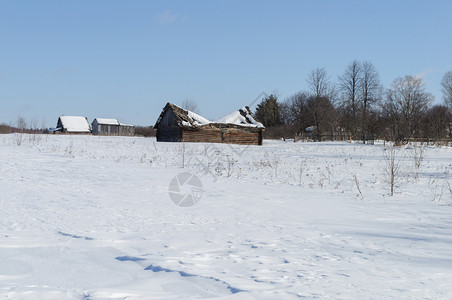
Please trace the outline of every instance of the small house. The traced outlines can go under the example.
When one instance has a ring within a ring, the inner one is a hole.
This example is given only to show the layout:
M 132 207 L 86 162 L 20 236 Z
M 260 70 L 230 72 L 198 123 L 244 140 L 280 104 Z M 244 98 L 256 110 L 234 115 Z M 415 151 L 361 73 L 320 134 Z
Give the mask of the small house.
M 115 119 L 99 118 L 95 118 L 91 124 L 92 128 L 92 133 L 95 135 L 119 135 L 119 122 Z
M 92 133 L 95 135 L 124 135 L 129 136 L 134 135 L 134 126 L 126 124 L 119 123 L 117 119 L 99 118 L 95 118 L 92 123 Z
M 250 112 L 248 107 L 244 107 L 239 110 L 234 112 L 219 120 L 213 122 L 197 114 L 170 103 L 167 103 L 159 117 L 154 127 L 157 131 L 156 135 L 157 141 L 166 142 L 196 142 L 225 143 L 257 145 L 262 145 L 264 126 L 260 123 L 255 121 Z
M 131 136 L 135 135 L 135 129 L 134 125 L 128 124 L 120 123 L 119 130 L 119 135 L 124 136 Z
M 87 134 L 91 133 L 91 129 L 87 118 L 86 117 L 78 116 L 60 116 L 57 121 L 57 125 L 54 131 L 57 132 L 76 134 Z

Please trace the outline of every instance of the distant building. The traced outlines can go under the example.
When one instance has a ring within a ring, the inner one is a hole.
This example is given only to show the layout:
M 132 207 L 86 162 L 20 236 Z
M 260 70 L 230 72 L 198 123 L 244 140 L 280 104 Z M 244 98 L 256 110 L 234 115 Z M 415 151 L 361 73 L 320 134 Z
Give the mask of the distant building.
M 248 108 L 244 107 L 236 111 L 217 121 L 212 122 L 197 114 L 170 103 L 167 103 L 159 117 L 154 127 L 157 131 L 157 141 L 166 142 L 199 142 L 262 145 L 264 126 L 260 123 L 254 120 Z
M 133 125 L 123 124 L 119 122 L 115 119 L 101 118 L 95 118 L 92 123 L 92 133 L 95 135 L 113 135 L 130 136 L 134 135 L 135 131 Z
M 91 129 L 87 118 L 86 117 L 78 116 L 61 116 L 58 118 L 57 127 L 52 131 L 54 132 L 58 132 L 76 134 L 87 134 L 91 133 Z

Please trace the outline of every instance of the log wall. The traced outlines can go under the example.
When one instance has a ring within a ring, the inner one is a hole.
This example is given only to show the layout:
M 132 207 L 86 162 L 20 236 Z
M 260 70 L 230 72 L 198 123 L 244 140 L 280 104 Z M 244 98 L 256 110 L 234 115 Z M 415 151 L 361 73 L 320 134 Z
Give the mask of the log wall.
M 226 126 L 211 126 L 209 125 L 194 129 L 182 129 L 182 137 L 181 141 L 186 142 L 195 142 L 218 143 L 230 143 L 234 144 L 255 145 L 262 145 L 262 138 L 263 130 L 254 128 L 241 128 Z
M 182 141 L 185 142 L 195 142 L 218 143 L 222 143 L 222 136 L 221 129 L 219 128 L 201 128 L 203 129 L 193 130 L 183 130 L 182 133 Z

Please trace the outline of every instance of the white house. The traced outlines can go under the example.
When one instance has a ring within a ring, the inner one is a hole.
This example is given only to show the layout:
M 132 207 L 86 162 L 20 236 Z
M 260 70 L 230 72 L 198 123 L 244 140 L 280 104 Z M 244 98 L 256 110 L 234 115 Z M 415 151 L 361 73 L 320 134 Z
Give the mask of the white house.
M 87 118 L 86 117 L 78 116 L 60 116 L 57 123 L 57 127 L 56 130 L 65 133 L 81 133 L 83 134 L 87 133 L 91 133 L 91 129 Z

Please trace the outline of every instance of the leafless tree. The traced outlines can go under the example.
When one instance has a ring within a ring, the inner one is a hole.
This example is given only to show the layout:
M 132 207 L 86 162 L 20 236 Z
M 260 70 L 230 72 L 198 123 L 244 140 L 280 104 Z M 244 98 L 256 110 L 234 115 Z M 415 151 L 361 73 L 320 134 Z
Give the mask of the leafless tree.
M 317 140 L 321 142 L 321 138 L 322 120 L 326 117 L 322 108 L 325 101 L 331 102 L 334 98 L 334 94 L 335 90 L 329 76 L 324 68 L 316 68 L 308 74 L 307 82 L 312 94 L 314 99 L 314 102 L 310 109 L 313 109 L 315 124 L 317 135 Z
M 199 113 L 199 108 L 197 102 L 195 100 L 189 99 L 188 98 L 183 101 L 181 106 L 185 109 L 192 112 L 200 114 Z
M 403 78 L 398 78 L 394 80 L 390 89 L 388 89 L 385 102 L 383 108 L 385 112 L 391 119 L 394 138 L 398 142 L 406 142 L 416 134 L 419 130 L 423 116 L 428 109 L 434 97 L 429 93 L 425 91 L 425 84 L 422 78 L 418 78 L 413 76 L 406 76 Z
M 289 124 L 294 127 L 294 132 L 299 135 L 304 132 L 306 128 L 312 125 L 314 121 L 308 113 L 308 103 L 310 97 L 308 93 L 300 92 L 291 96 L 286 100 L 288 109 L 287 118 Z
M 383 93 L 383 89 L 380 80 L 379 74 L 375 67 L 372 63 L 368 61 L 364 61 L 362 64 L 361 92 L 361 109 L 362 113 L 361 122 L 361 128 L 363 136 L 364 143 L 369 130 L 369 123 L 370 121 L 369 114 L 374 106 L 379 102 Z
M 448 134 L 450 131 L 450 125 L 452 121 L 452 115 L 451 111 L 447 106 L 443 105 L 435 105 L 427 111 L 423 124 L 424 129 L 423 130 L 426 137 L 430 139 L 437 140 L 444 139 L 448 138 Z
M 446 105 L 452 108 L 452 71 L 448 71 L 444 76 L 441 82 L 443 97 Z
M 414 167 L 416 172 L 416 178 L 418 177 L 417 170 L 419 170 L 421 166 L 427 155 L 426 148 L 427 147 L 423 144 L 422 143 L 418 144 L 419 143 L 414 143 L 413 146 L 412 158 L 414 163 Z
M 36 118 L 33 118 L 29 123 L 29 129 L 36 131 L 38 129 L 38 125 L 37 125 L 38 123 Z
M 356 138 L 358 130 L 358 119 L 360 107 L 359 101 L 360 97 L 359 93 L 361 92 L 362 76 L 362 68 L 361 63 L 355 60 L 350 64 L 349 64 L 343 74 L 339 78 L 339 88 L 341 92 L 342 100 L 342 104 L 345 108 L 344 111 L 347 111 L 350 115 L 348 119 L 348 126 L 351 131 L 354 138 Z
M 16 121 L 16 125 L 18 129 L 19 129 L 21 133 L 22 132 L 26 129 L 27 125 L 27 123 L 24 117 L 23 117 L 19 115 Z
M 384 175 L 389 184 L 391 196 L 394 196 L 395 187 L 397 183 L 400 179 L 402 157 L 400 155 L 400 150 L 398 150 L 394 143 L 389 143 L 384 150 Z
M 336 124 L 336 110 L 334 106 L 328 97 L 322 97 L 317 100 L 314 96 L 308 97 L 307 108 L 307 120 L 313 120 L 310 124 L 317 124 L 314 132 L 317 140 L 321 141 L 322 134 L 328 132 L 331 138 L 334 139 L 334 128 Z
M 375 105 L 381 97 L 382 91 L 378 72 L 372 63 L 368 61 L 362 62 L 355 60 L 349 64 L 343 74 L 339 78 L 339 87 L 341 94 L 341 98 L 342 102 L 339 108 L 340 112 L 342 126 L 350 131 L 355 139 L 361 133 L 364 143 L 369 130 L 370 116 L 375 111 L 372 111 Z

